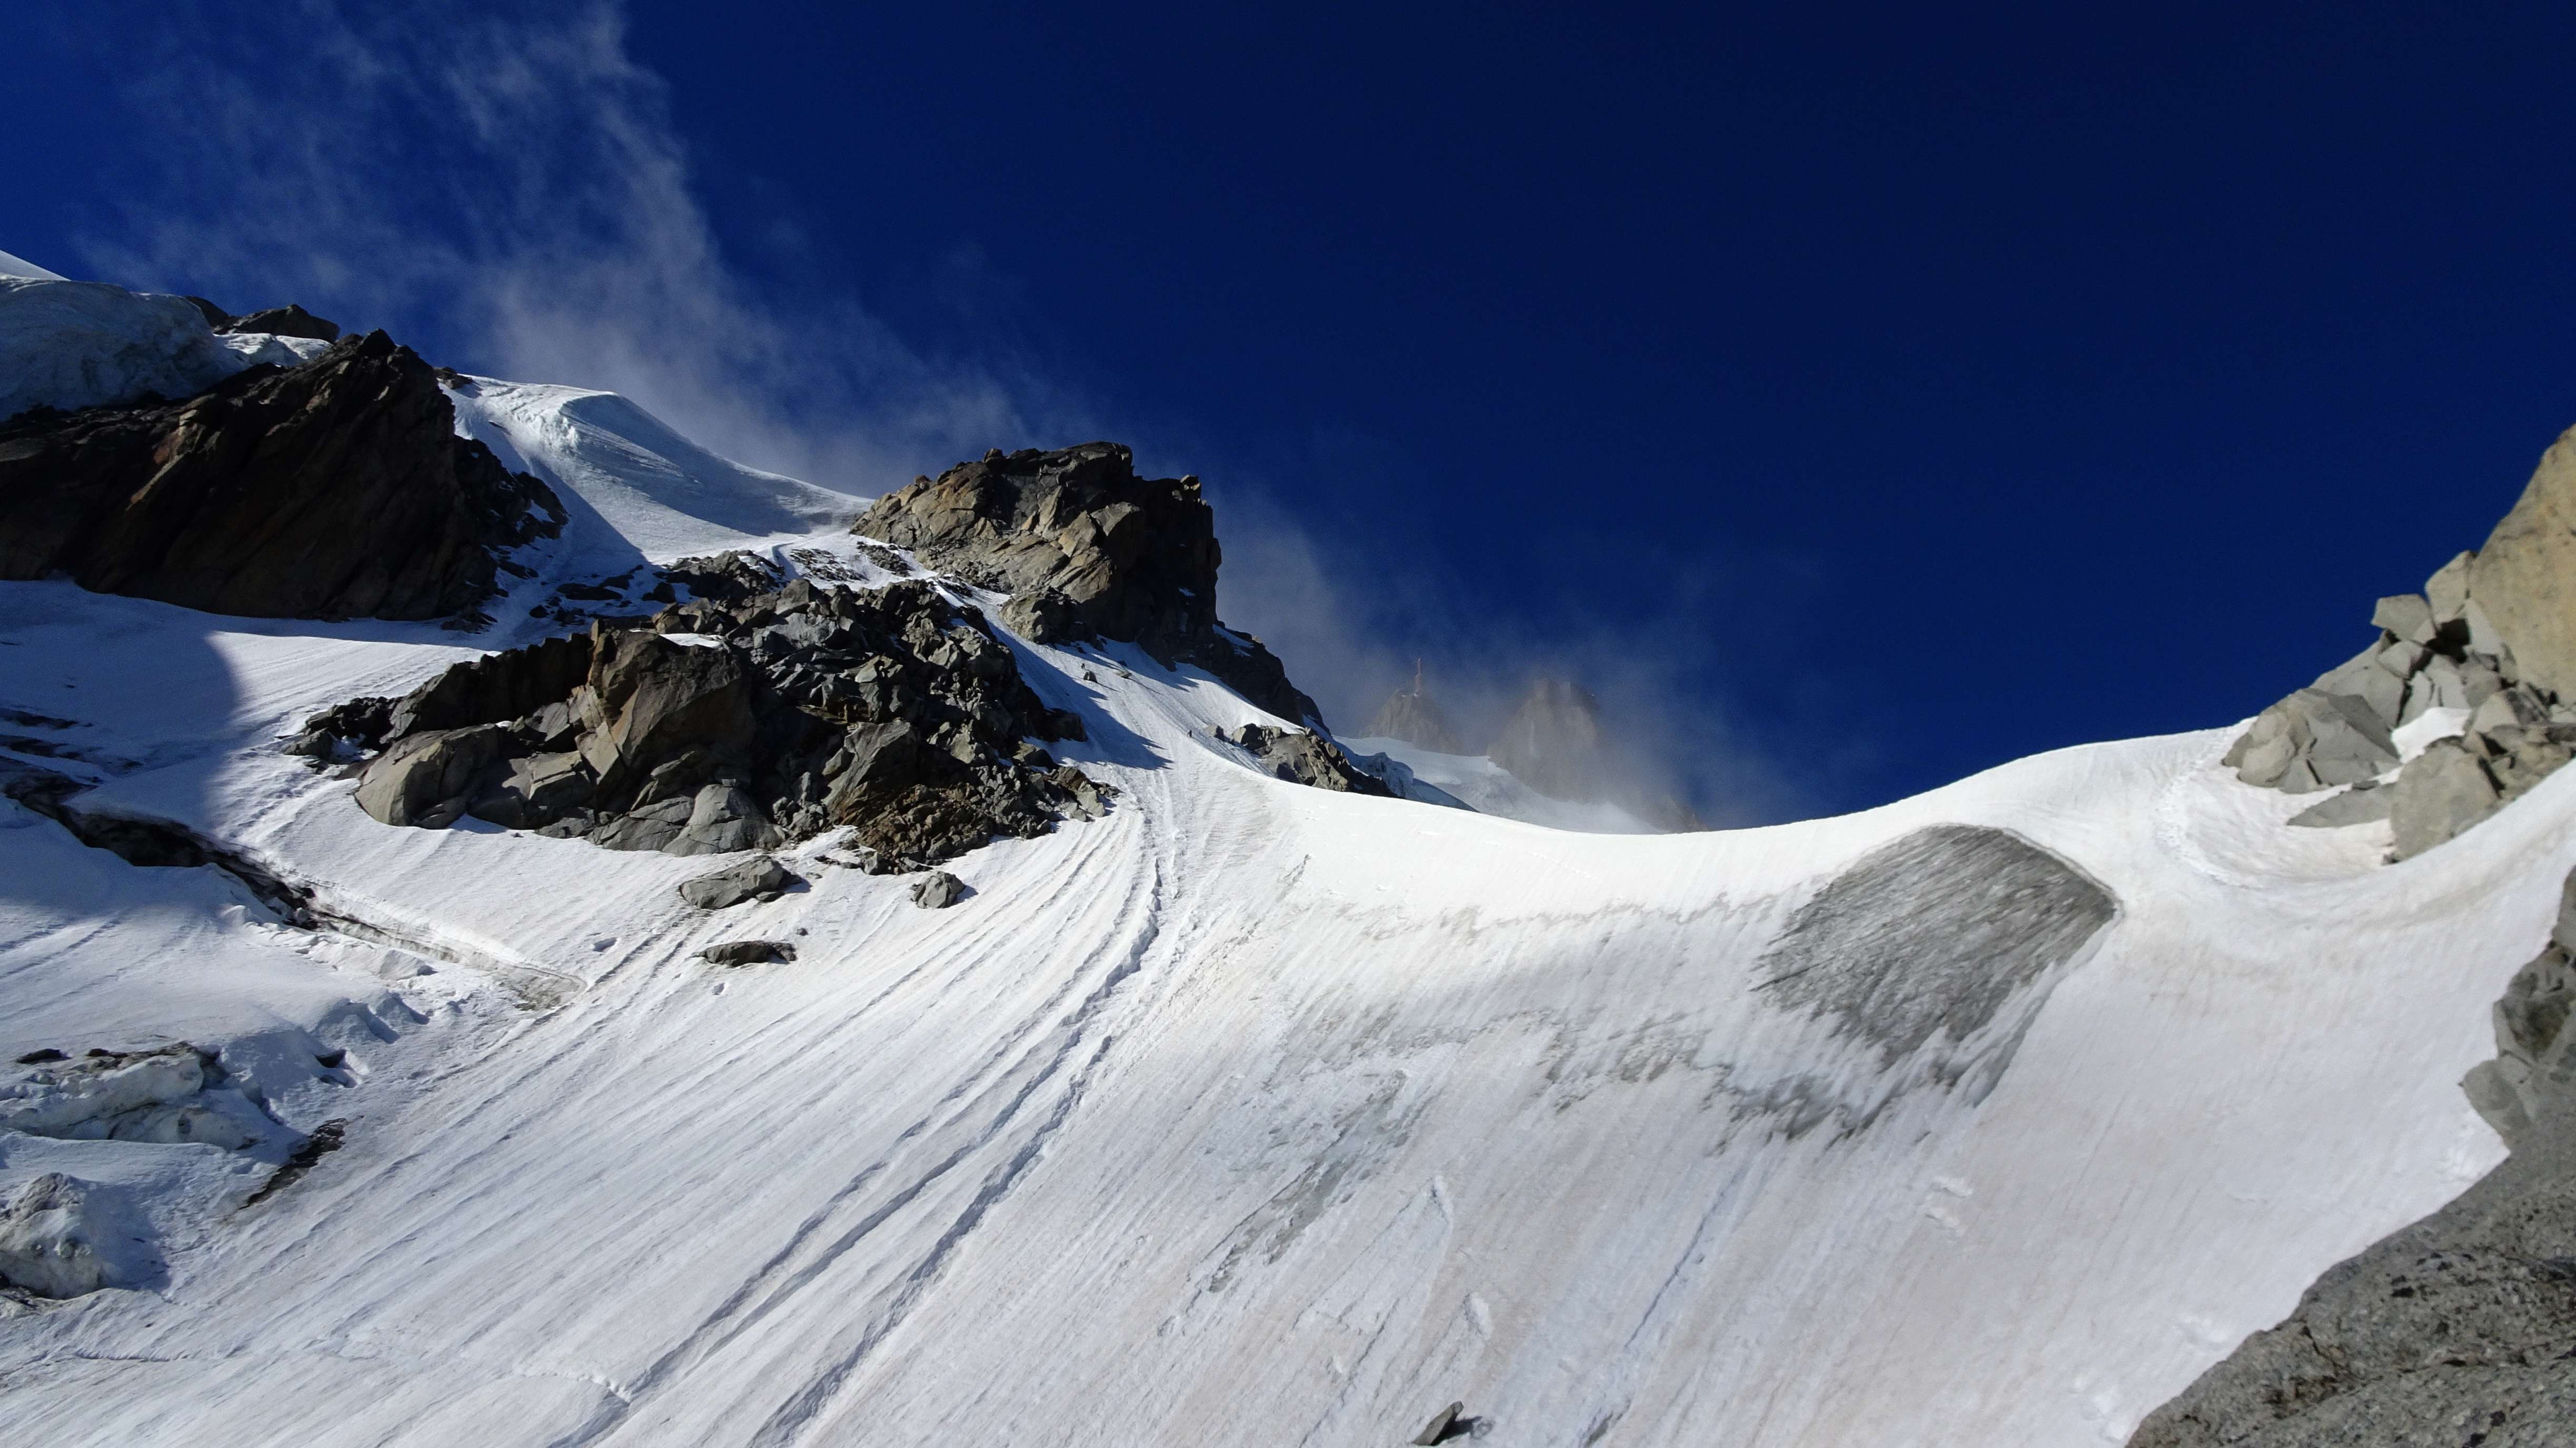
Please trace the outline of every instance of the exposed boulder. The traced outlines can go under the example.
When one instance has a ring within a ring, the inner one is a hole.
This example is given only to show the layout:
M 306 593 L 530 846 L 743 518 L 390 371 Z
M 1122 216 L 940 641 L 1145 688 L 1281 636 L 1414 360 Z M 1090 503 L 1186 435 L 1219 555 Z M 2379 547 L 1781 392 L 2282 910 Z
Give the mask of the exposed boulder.
M 385 750 L 360 773 L 359 803 L 385 823 L 443 825 L 465 815 L 554 837 L 584 837 L 606 848 L 689 855 L 772 849 L 842 825 L 873 868 L 898 872 L 949 858 L 999 835 L 1034 837 L 1061 820 L 1100 817 L 1110 793 L 1032 741 L 1081 737 L 1080 717 L 1043 706 L 1018 673 L 1015 656 L 973 609 L 960 608 L 926 581 L 901 581 L 878 591 L 823 587 L 800 579 L 772 592 L 668 606 L 641 628 L 596 621 L 587 638 L 559 639 L 457 665 L 397 703 L 356 700 L 314 717 L 293 748 L 315 739 L 336 748 L 383 716 Z M 472 720 L 454 729 L 426 728 L 434 720 Z
M 264 309 L 218 322 L 210 315 L 209 320 L 218 332 L 242 334 L 264 334 L 313 339 L 327 343 L 338 342 L 343 332 L 337 324 L 312 314 L 299 304 L 290 304 L 282 307 Z
M 479 795 L 486 768 L 503 759 L 512 742 L 502 726 L 483 725 L 459 729 L 434 731 L 402 737 L 366 767 L 359 780 L 356 801 L 372 817 L 385 824 L 441 828 L 464 816 L 468 805 Z
M 572 635 L 456 664 L 390 706 L 380 732 L 386 737 L 512 720 L 538 711 L 550 702 L 564 699 L 586 679 L 591 667 L 591 639 L 585 635 Z M 372 715 L 362 712 L 340 715 L 330 710 L 310 723 L 342 737 L 372 721 Z M 357 699 L 341 709 L 363 706 L 371 701 Z
M 803 881 L 771 857 L 762 856 L 686 882 L 677 888 L 686 902 L 703 910 L 719 910 L 754 900 L 773 901 Z
M 1233 731 L 1219 731 L 1217 738 L 1248 753 L 1259 766 L 1276 778 L 1331 791 L 1386 797 L 1396 794 L 1382 780 L 1360 769 L 1329 739 L 1308 731 L 1248 723 Z
M 2334 794 L 2294 816 L 2287 822 L 2292 826 L 2316 828 L 2336 828 L 2387 820 L 2391 815 L 2395 790 L 2381 786 L 2374 780 L 2365 780 Z
M 71 1298 L 111 1285 L 110 1260 L 101 1249 L 109 1234 L 94 1186 L 58 1172 L 48 1172 L 26 1183 L 0 1212 L 0 1282 L 46 1298 Z
M 949 907 L 963 898 L 966 888 L 957 877 L 944 871 L 933 871 L 911 886 L 909 894 L 913 903 L 923 908 L 940 909 Z
M 1284 669 L 1259 641 L 1222 627 L 1215 608 L 1221 550 L 1197 478 L 1147 480 L 1136 475 L 1128 447 L 1099 441 L 1056 451 L 993 452 L 881 497 L 853 527 L 859 535 L 912 549 L 922 562 L 976 586 L 1019 595 L 1055 594 L 1016 606 L 1005 622 L 1040 643 L 1097 637 L 1138 643 L 1163 663 L 1194 662 L 1260 707 L 1285 718 L 1319 721 L 1315 704 L 1288 682 Z
M 2356 783 L 2396 766 L 2400 757 L 2389 726 L 2369 700 L 2355 693 L 2329 693 L 2320 687 L 2300 690 L 2264 711 L 2222 760 L 2246 782 L 2297 794 Z
M 184 402 L 105 407 L 72 414 L 30 414 L 0 428 L 0 578 L 29 579 L 65 572 L 84 587 L 223 613 L 268 617 L 422 619 L 468 612 L 493 592 L 498 553 L 558 531 L 566 514 L 553 494 L 536 478 L 509 472 L 483 444 L 455 435 L 453 409 L 425 363 L 378 332 L 338 342 L 314 361 L 289 370 L 255 366 Z
M 707 947 L 699 952 L 700 958 L 714 964 L 729 966 L 794 962 L 797 953 L 793 943 L 767 940 L 743 940 L 723 943 Z

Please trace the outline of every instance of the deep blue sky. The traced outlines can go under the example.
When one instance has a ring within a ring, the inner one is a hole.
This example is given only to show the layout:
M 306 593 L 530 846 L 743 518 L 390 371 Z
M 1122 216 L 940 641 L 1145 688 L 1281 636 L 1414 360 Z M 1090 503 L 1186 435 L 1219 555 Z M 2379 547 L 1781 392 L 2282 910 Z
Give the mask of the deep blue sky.
M 2358 648 L 2371 604 L 2480 540 L 2576 407 L 2576 115 L 2564 82 L 2576 11 L 2535 7 L 2064 6 L 1958 15 L 1919 7 L 1586 9 L 1580 18 L 1530 8 L 799 6 L 633 4 L 621 42 L 744 305 L 790 319 L 861 307 L 918 369 L 971 372 L 1026 403 L 993 443 L 1057 443 L 1055 419 L 1114 429 L 1152 466 L 1208 476 L 1243 582 L 1228 616 L 1272 636 L 1345 729 L 1413 653 L 1465 692 L 1540 663 L 1584 673 L 1683 745 L 1713 815 L 1854 808 L 2054 745 L 2219 724 L 2249 713 Z M 203 268 L 133 237 L 155 213 L 226 225 L 227 164 L 262 170 L 263 113 L 215 129 L 170 103 L 168 76 L 205 67 L 292 112 L 312 59 L 245 42 L 219 9 L 160 50 L 113 27 L 163 12 L 139 6 L 41 38 L 0 105 L 17 147 L 2 248 L 60 268 L 156 286 L 229 284 L 226 305 L 256 306 L 239 259 Z M 452 188 L 479 184 L 434 126 L 369 160 L 362 183 L 388 198 L 366 237 L 317 206 L 298 234 L 356 266 L 460 226 Z M 380 320 L 472 367 L 494 343 L 419 296 Z M 310 109 L 296 166 L 333 166 L 333 127 L 400 129 L 423 120 Z M 827 394 L 780 396 L 776 416 L 826 427 Z M 897 460 L 935 471 L 972 425 Z

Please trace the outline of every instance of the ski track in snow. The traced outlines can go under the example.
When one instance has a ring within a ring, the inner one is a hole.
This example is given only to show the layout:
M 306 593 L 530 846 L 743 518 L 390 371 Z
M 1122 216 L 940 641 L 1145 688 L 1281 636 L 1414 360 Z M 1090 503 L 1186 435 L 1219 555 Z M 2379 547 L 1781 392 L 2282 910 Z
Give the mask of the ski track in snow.
M 2297 806 L 2216 769 L 2229 730 L 2059 751 L 1859 816 L 1687 837 L 1593 835 L 1261 779 L 1204 742 L 1248 706 L 1130 651 L 1016 650 L 1044 697 L 1085 712 L 1093 740 L 1058 751 L 1121 791 L 1108 817 L 954 862 L 974 892 L 951 910 L 916 910 L 901 882 L 790 857 L 810 889 L 707 916 L 672 889 L 714 865 L 485 829 L 391 830 L 271 744 L 307 712 L 351 694 L 395 692 L 532 624 L 469 640 L 425 626 L 219 620 L 53 584 L 0 584 L 0 706 L 59 722 L 22 731 L 101 760 L 82 808 L 179 822 L 312 893 L 326 930 L 284 930 L 229 876 L 128 867 L 10 804 L 0 819 L 0 1053 L 296 1031 L 347 1049 L 350 1081 L 297 1084 L 273 1108 L 299 1129 L 345 1117 L 348 1140 L 289 1189 L 244 1208 L 263 1176 L 210 1147 L 0 1138 L 0 1193 L 47 1169 L 108 1181 L 144 1206 L 168 1280 L 0 1319 L 0 1435 L 59 1444 L 325 1440 L 378 1444 L 1373 1444 L 1400 1441 L 1453 1398 L 1496 1444 L 2047 1445 L 2112 1442 L 2344 1255 L 2441 1203 L 2502 1155 L 2455 1085 L 2487 1049 L 2486 1006 L 2544 935 L 2576 846 L 2576 770 L 2423 858 L 2383 868 L 2383 829 L 2287 830 Z M 2017 992 L 1947 1016 L 1972 1024 L 1889 1055 L 1850 993 L 1773 991 L 1761 962 L 1836 876 L 1895 841 L 1954 824 L 2009 832 L 2102 884 L 2118 910 L 2065 958 L 2014 964 Z M 751 536 L 681 510 L 718 483 L 745 488 L 736 523 L 823 503 L 790 479 L 708 480 L 606 404 L 558 427 L 549 406 L 599 395 L 487 382 L 470 419 L 581 499 L 590 531 L 529 555 L 553 577 Z M 698 948 L 741 937 L 797 938 L 794 964 L 712 968 Z

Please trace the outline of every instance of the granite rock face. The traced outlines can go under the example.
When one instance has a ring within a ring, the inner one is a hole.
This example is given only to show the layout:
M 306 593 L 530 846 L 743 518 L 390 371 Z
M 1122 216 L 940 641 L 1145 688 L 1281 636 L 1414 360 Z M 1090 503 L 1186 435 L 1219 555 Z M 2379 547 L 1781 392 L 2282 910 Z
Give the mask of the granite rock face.
M 2352 659 L 2262 712 L 2221 760 L 2248 784 L 2299 794 L 2351 787 L 2300 814 L 2292 823 L 2327 828 L 2389 819 L 2396 860 L 2421 854 L 2480 822 L 2576 755 L 2576 713 L 2551 684 L 2531 674 L 2496 618 L 2511 617 L 2530 648 L 2555 647 L 2539 619 L 2558 603 L 2548 588 L 2508 572 L 2489 579 L 2492 595 L 2478 593 L 2480 555 L 2460 554 L 2433 575 L 2423 593 L 2382 597 L 2372 613 L 2378 636 Z M 2438 708 L 2466 715 L 2456 738 L 2437 739 L 2401 768 L 2395 733 Z M 2553 464 L 2546 462 L 2518 514 L 2554 497 Z
M 25 414 L 0 429 L 0 578 L 31 579 L 65 572 L 84 587 L 222 613 L 266 617 L 424 619 L 466 613 L 493 593 L 499 554 L 559 530 L 566 515 L 551 491 L 533 477 L 509 472 L 483 444 L 455 436 L 453 411 L 426 363 L 379 332 L 343 340 L 309 363 L 290 369 L 255 366 L 186 401 Z
M 356 699 L 315 717 L 289 749 L 316 755 L 382 749 L 360 772 L 357 803 L 385 824 L 442 827 L 464 817 L 613 848 L 690 855 L 771 849 L 844 825 L 878 873 L 923 867 L 1003 836 L 1029 837 L 1106 812 L 1110 792 L 1033 742 L 1082 737 L 1080 716 L 1046 708 L 1019 675 L 1013 653 L 974 610 L 958 607 L 927 582 L 905 580 L 876 591 L 817 587 L 802 579 L 775 591 L 666 607 L 643 628 L 596 621 L 590 632 L 456 665 L 401 700 Z
M 2576 698 L 2576 430 L 2562 436 L 2545 452 L 2520 498 L 2465 567 L 2464 598 L 2476 607 L 2502 650 L 2509 652 L 2526 681 L 2561 698 Z
M 1004 622 L 1041 644 L 1101 638 L 1136 643 L 1165 664 L 1196 663 L 1262 709 L 1286 719 L 1320 722 L 1314 703 L 1291 685 L 1281 664 L 1259 641 L 1223 627 L 1215 609 L 1220 554 L 1211 513 L 1196 478 L 1147 479 L 1137 476 L 1128 447 L 1100 441 L 1057 451 L 992 452 L 882 497 L 853 526 L 856 534 L 913 550 L 922 562 L 970 584 L 1015 595 Z

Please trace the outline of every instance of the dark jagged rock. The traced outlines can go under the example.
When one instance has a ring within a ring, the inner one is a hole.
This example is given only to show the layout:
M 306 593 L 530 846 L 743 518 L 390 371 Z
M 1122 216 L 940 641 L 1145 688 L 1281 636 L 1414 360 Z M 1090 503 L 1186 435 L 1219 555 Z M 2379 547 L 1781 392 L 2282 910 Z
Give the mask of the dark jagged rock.
M 993 452 L 880 498 L 853 528 L 859 535 L 912 549 L 923 563 L 977 586 L 1029 597 L 1006 614 L 1005 623 L 1040 643 L 1100 638 L 1138 643 L 1165 665 L 1188 661 L 1202 667 L 1258 706 L 1281 717 L 1321 723 L 1313 702 L 1289 683 L 1283 666 L 1259 641 L 1225 628 L 1215 612 L 1220 550 L 1197 478 L 1148 480 L 1137 476 L 1128 447 L 1099 441 L 1057 451 Z
M 796 947 L 790 942 L 762 940 L 743 940 L 723 943 L 705 948 L 699 952 L 701 958 L 713 964 L 732 966 L 769 963 L 789 963 L 796 959 Z
M 1219 731 L 1218 738 L 1246 752 L 1273 777 L 1326 790 L 1392 798 L 1396 793 L 1378 778 L 1358 768 L 1331 740 L 1310 732 L 1249 723 L 1233 731 Z
M 2570 876 L 2550 942 L 2513 979 L 2493 1011 L 2498 1057 L 2471 1070 L 2462 1088 L 2511 1149 L 2506 1160 L 2450 1204 L 2324 1272 L 2287 1320 L 2250 1338 L 2140 1425 L 2129 1448 L 2318 1448 L 2354 1444 L 2474 1444 L 2484 1448 L 2558 1448 L 2576 1421 L 2576 1109 L 2576 1032 L 2568 1024 L 2576 989 L 2576 876 Z
M 720 554 L 683 558 L 661 570 L 665 582 L 688 586 L 693 598 L 733 604 L 759 593 L 771 592 L 780 585 L 780 572 L 773 564 L 745 550 L 731 550 Z
M 1365 729 L 1361 737 L 1397 739 L 1442 753 L 1465 754 L 1471 751 L 1452 729 L 1443 711 L 1417 680 L 1414 688 L 1393 693 Z
M 266 334 L 338 342 L 343 330 L 336 324 L 314 315 L 298 304 L 261 310 L 235 318 L 216 320 L 221 313 L 201 299 L 190 297 L 208 316 L 209 323 L 216 331 L 245 334 Z
M 587 637 L 559 639 L 457 665 L 397 703 L 356 700 L 310 720 L 304 737 L 349 738 L 383 711 L 385 749 L 361 773 L 357 802 L 384 823 L 442 826 L 464 816 L 617 849 L 692 855 L 772 848 L 848 825 L 868 869 L 894 872 L 950 858 L 999 835 L 1034 837 L 1060 821 L 1104 814 L 1110 792 L 1030 741 L 1081 736 L 1079 716 L 1046 708 L 1021 678 L 1012 652 L 973 609 L 960 608 L 926 581 L 902 581 L 880 590 L 820 589 L 801 579 L 773 592 L 669 606 L 642 628 L 596 622 Z
M 0 429 L 0 577 L 28 580 L 65 572 L 84 587 L 223 613 L 267 617 L 423 619 L 464 613 L 494 592 L 497 553 L 559 531 L 564 509 L 541 481 L 506 470 L 484 444 L 455 436 L 452 408 L 424 362 L 380 333 L 345 340 L 293 370 L 253 366 L 189 401 L 26 416 Z

